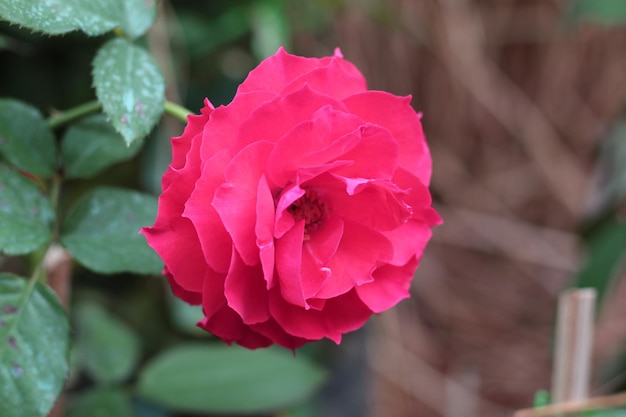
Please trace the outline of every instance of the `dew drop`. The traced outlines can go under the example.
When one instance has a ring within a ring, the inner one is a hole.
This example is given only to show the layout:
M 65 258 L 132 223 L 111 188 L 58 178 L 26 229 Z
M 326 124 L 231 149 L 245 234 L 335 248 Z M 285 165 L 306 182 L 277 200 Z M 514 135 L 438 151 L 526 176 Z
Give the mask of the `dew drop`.
M 126 115 L 122 115 L 121 119 L 120 120 L 121 123 L 124 124 L 128 124 L 129 120 L 128 121 L 128 116 Z

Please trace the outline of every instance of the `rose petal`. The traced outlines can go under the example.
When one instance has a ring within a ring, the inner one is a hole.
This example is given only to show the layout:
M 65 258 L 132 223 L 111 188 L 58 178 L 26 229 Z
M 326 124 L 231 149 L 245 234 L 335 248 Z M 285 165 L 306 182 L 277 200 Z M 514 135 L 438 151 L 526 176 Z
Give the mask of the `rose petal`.
M 360 139 L 357 145 L 338 157 L 340 159 L 353 161 L 353 163 L 337 169 L 335 173 L 346 177 L 380 179 L 391 179 L 397 167 L 399 156 L 399 149 L 397 141 L 394 138 L 387 130 L 374 125 L 367 124 L 360 127 L 358 131 L 352 134 L 360 136 Z
M 287 302 L 300 306 L 304 308 L 308 308 L 304 295 L 302 284 L 302 250 L 304 231 L 304 220 L 299 221 L 279 239 L 276 242 L 276 269 L 278 277 L 280 292 Z
M 272 340 L 272 342 L 291 350 L 298 348 L 311 341 L 307 339 L 291 335 L 285 332 L 279 324 L 275 320 L 271 319 L 263 323 L 254 324 L 249 326 L 255 331 Z
M 417 265 L 417 261 L 413 259 L 403 266 L 397 266 L 385 265 L 377 269 L 373 272 L 374 281 L 356 287 L 356 291 L 359 297 L 365 304 L 370 309 L 375 313 L 379 313 L 388 309 L 394 306 L 403 299 L 409 297 L 409 293 L 410 283 L 413 278 L 413 273 Z
M 179 285 L 173 278 L 171 274 L 165 267 L 163 273 L 166 278 L 175 296 L 188 303 L 192 305 L 198 305 L 202 303 L 202 294 L 196 292 L 188 291 Z
M 393 244 L 393 257 L 387 263 L 397 266 L 403 265 L 413 258 L 420 258 L 426 245 L 432 234 L 429 225 L 419 221 L 412 219 L 404 224 L 393 230 L 380 232 Z
M 280 94 L 287 94 L 300 88 L 304 85 L 310 85 L 313 89 L 340 99 L 365 91 L 367 87 L 366 82 L 362 74 L 350 63 L 338 57 L 333 57 L 326 66 L 316 68 L 304 74 L 293 81 L 281 90 Z
M 279 198 L 276 209 L 276 215 L 274 231 L 274 237 L 278 239 L 282 237 L 283 235 L 294 227 L 295 223 L 293 216 L 287 210 L 293 203 L 305 194 L 305 191 L 296 184 L 283 190 Z
M 238 150 L 258 140 L 267 140 L 271 142 L 275 142 L 300 123 L 311 120 L 316 111 L 325 106 L 341 110 L 345 108 L 342 103 L 327 95 L 320 94 L 305 85 L 300 89 L 289 94 L 279 96 L 260 105 L 250 113 L 239 129 L 236 134 L 237 142 L 234 150 Z
M 353 93 L 365 90 L 366 86 L 364 78 L 354 65 L 338 56 L 326 57 L 320 59 L 302 57 L 289 54 L 281 46 L 276 54 L 262 61 L 247 77 L 237 90 L 237 94 L 252 91 L 270 91 L 278 93 L 286 87 L 297 88 L 296 84 L 302 85 L 307 82 L 315 83 L 320 89 L 328 94 L 336 94 L 343 96 L 345 89 Z M 348 86 L 353 87 L 348 90 Z
M 419 117 L 410 105 L 410 97 L 402 98 L 383 91 L 368 91 L 345 98 L 343 101 L 351 112 L 366 121 L 377 124 L 389 130 L 399 145 L 399 165 L 418 177 L 424 185 L 429 185 L 432 164 L 428 147 L 424 135 Z
M 339 156 L 354 148 L 361 139 L 359 127 L 364 122 L 360 119 L 343 112 L 334 110 L 331 106 L 324 106 L 313 115 L 311 120 L 304 121 L 296 125 L 290 130 L 277 142 L 268 159 L 268 172 L 273 182 L 279 186 L 283 187 L 294 178 L 296 172 L 306 167 L 319 167 L 335 160 Z
M 275 253 L 274 236 L 274 228 L 275 214 L 274 201 L 265 176 L 264 174 L 259 181 L 257 190 L 256 213 L 257 219 L 255 227 L 256 241 L 262 266 L 264 278 L 268 289 L 272 287 L 275 283 L 274 276 Z
M 202 255 L 196 231 L 192 223 L 188 219 L 181 217 L 184 207 L 184 203 L 191 193 L 196 179 L 199 175 L 200 165 L 198 156 L 200 144 L 198 140 L 193 139 L 191 144 L 192 146 L 187 155 L 187 160 L 184 166 L 179 171 L 168 167 L 169 179 L 169 184 L 159 197 L 157 216 L 154 226 L 141 228 L 140 234 L 145 235 L 147 242 L 161 257 L 176 283 L 185 290 L 200 293 L 202 286 L 202 279 L 206 272 L 207 266 Z
M 230 344 L 234 342 L 246 348 L 253 349 L 270 346 L 272 341 L 243 323 L 240 316 L 226 305 L 210 318 L 205 318 L 198 322 L 198 326 L 208 331 L 221 339 L 226 343 Z
M 185 204 L 183 216 L 189 218 L 196 229 L 204 257 L 209 266 L 218 272 L 224 273 L 228 271 L 231 253 L 232 241 L 223 224 L 217 212 L 211 204 L 216 190 L 224 181 L 223 172 L 230 160 L 229 152 L 224 150 L 211 157 L 203 168 L 202 173 L 196 182 L 193 191 Z
M 327 300 L 323 310 L 305 309 L 286 302 L 278 290 L 270 290 L 270 310 L 272 315 L 278 323 L 286 332 L 295 336 L 312 340 L 317 340 L 327 337 L 339 345 L 343 333 L 355 330 L 362 326 L 372 314 L 371 310 L 360 300 L 353 290 L 341 296 Z
M 378 231 L 392 230 L 406 222 L 411 215 L 410 207 L 402 201 L 403 195 L 386 182 L 366 181 L 360 181 L 356 184 L 352 183 L 350 178 L 335 177 L 345 184 L 345 189 L 340 189 L 336 185 L 323 187 L 323 195 L 331 208 L 334 214 Z
M 230 264 L 230 268 L 224 284 L 224 292 L 229 306 L 239 314 L 245 324 L 253 324 L 263 322 L 269 319 L 269 314 L 266 285 L 263 275 L 261 265 L 249 266 L 242 261 L 237 252 L 233 250 L 232 258 Z
M 202 295 L 202 303 L 204 315 L 208 317 L 212 316 L 227 305 L 227 301 L 224 292 L 226 274 L 216 273 L 209 268 L 203 280 Z
M 191 147 L 191 140 L 202 133 L 211 113 L 214 109 L 213 105 L 205 98 L 204 106 L 201 110 L 201 115 L 191 115 L 187 116 L 187 124 L 181 136 L 172 138 L 171 142 L 172 146 L 172 160 L 171 167 L 175 169 L 180 169 L 185 165 L 187 153 Z
M 201 151 L 202 159 L 206 161 L 219 151 L 233 147 L 237 140 L 238 131 L 240 127 L 253 111 L 263 104 L 274 99 L 275 95 L 269 92 L 253 92 L 244 94 L 237 95 L 229 105 L 216 108 L 211 114 L 209 122 L 204 127 L 202 138 L 202 146 Z M 247 143 L 252 143 L 252 140 Z
M 331 277 L 314 297 L 328 299 L 344 294 L 356 286 L 372 281 L 372 273 L 379 264 L 390 259 L 393 254 L 393 249 L 389 241 L 381 234 L 369 228 L 344 218 L 344 231 L 342 239 L 335 254 L 331 259 L 328 266 L 331 270 Z
M 236 155 L 227 167 L 225 173 L 226 182 L 217 188 L 212 204 L 222 220 L 225 228 L 231 236 L 234 245 L 245 263 L 249 265 L 254 265 L 259 262 L 259 251 L 256 245 L 255 227 L 256 221 L 256 202 L 258 183 L 265 169 L 266 158 L 271 148 L 270 142 L 260 141 L 248 146 Z

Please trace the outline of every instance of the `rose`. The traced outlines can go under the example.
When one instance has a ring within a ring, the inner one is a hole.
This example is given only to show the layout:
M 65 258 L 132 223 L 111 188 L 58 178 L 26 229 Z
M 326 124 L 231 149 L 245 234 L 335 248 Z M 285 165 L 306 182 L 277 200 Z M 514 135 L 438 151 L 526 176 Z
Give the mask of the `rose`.
M 190 116 L 182 136 L 172 139 L 172 162 L 163 177 L 156 224 L 141 231 L 166 264 L 164 272 L 176 296 L 192 304 L 202 304 L 205 317 L 197 324 L 225 341 L 256 349 L 276 343 L 292 350 L 312 340 L 327 338 L 339 343 L 343 334 L 361 327 L 373 313 L 382 312 L 407 297 L 412 276 L 431 233 L 430 228 L 441 220 L 432 207 L 428 186 L 432 163 L 418 116 L 410 105 L 410 97 L 399 97 L 382 91 L 368 91 L 362 74 L 336 50 L 335 56 L 320 59 L 304 58 L 288 54 L 282 49 L 259 64 L 240 86 L 231 104 L 214 108 L 207 100 L 200 115 Z

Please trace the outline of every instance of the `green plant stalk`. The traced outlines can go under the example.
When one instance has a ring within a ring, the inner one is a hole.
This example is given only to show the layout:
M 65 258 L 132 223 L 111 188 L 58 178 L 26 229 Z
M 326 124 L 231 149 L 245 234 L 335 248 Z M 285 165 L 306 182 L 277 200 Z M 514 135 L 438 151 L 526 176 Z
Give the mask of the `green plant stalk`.
M 99 101 L 95 100 L 75 107 L 65 111 L 60 112 L 48 118 L 47 123 L 49 128 L 53 130 L 81 118 L 99 111 L 102 110 L 102 106 Z M 169 114 L 186 123 L 188 115 L 193 114 L 193 112 L 178 104 L 170 101 L 165 101 L 164 108 L 165 113 Z
M 75 107 L 66 111 L 61 112 L 55 115 L 50 117 L 47 121 L 48 127 L 51 129 L 55 129 L 71 122 L 75 120 L 97 112 L 101 110 L 102 108 L 101 104 L 96 100 L 95 100 Z
M 169 114 L 182 121 L 186 123 L 188 115 L 193 114 L 193 112 L 180 105 L 170 101 L 166 101 L 164 107 L 165 113 Z

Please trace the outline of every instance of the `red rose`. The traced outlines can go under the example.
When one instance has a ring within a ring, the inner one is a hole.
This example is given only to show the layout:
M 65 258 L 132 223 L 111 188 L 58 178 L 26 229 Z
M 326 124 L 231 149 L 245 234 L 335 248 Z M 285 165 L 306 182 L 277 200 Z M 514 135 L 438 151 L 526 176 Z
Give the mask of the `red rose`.
M 290 349 L 327 337 L 339 344 L 342 334 L 360 328 L 372 314 L 386 310 L 408 296 L 410 282 L 431 232 L 430 228 L 440 222 L 427 188 L 431 172 L 431 160 L 418 115 L 410 105 L 410 97 L 400 97 L 381 91 L 368 91 L 363 75 L 337 51 L 334 56 L 316 59 L 293 56 L 281 49 L 251 72 L 229 105 L 215 108 L 207 101 L 200 115 L 190 116 L 182 136 L 172 139 L 173 160 L 163 178 L 156 224 L 141 231 L 165 263 L 165 273 L 175 294 L 191 304 L 202 304 L 205 317 L 197 324 L 225 341 L 256 349 L 276 343 Z

